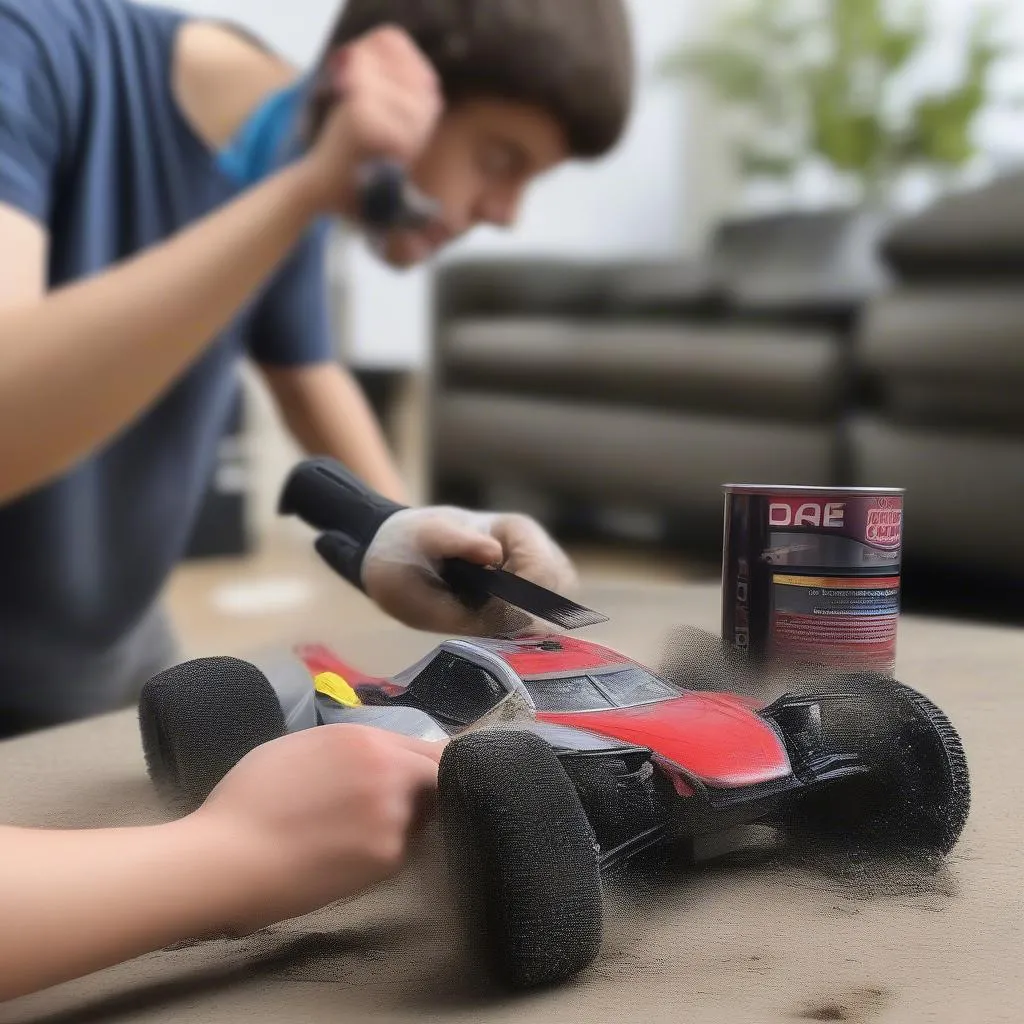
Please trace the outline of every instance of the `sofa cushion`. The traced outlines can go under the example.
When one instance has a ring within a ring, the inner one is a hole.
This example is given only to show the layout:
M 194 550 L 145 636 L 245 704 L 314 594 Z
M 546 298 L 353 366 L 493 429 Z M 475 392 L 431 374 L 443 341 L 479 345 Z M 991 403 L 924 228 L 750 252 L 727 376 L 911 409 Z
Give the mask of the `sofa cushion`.
M 601 280 L 607 269 L 594 262 L 552 258 L 460 260 L 441 265 L 434 273 L 435 308 L 437 316 L 443 320 L 463 315 L 482 316 L 502 315 L 522 310 L 541 315 L 586 315 L 605 302 Z
M 855 348 L 855 359 L 883 393 L 895 414 L 914 422 L 1024 423 L 1024 293 L 993 285 L 982 287 L 948 285 L 942 288 L 903 288 L 874 303 L 865 316 Z
M 960 379 L 913 380 L 894 378 L 883 381 L 879 388 L 882 403 L 888 417 L 897 424 L 934 426 L 963 429 L 984 428 L 1024 438 L 1024 401 L 1021 396 L 1021 382 L 992 380 L 984 382 Z
M 888 280 L 876 249 L 885 223 L 879 216 L 862 210 L 841 208 L 830 210 L 733 217 L 717 226 L 706 253 L 673 259 L 529 257 L 459 259 L 441 264 L 433 277 L 437 317 L 519 315 L 633 317 L 720 317 L 824 321 L 849 320 L 866 299 L 878 293 Z
M 657 315 L 696 312 L 708 306 L 719 307 L 723 300 L 722 288 L 702 261 L 674 260 L 588 260 L 544 257 L 461 260 L 442 265 L 433 278 L 437 316 L 442 320 L 464 316 L 487 317 L 510 315 L 585 316 Z
M 465 320 L 447 324 L 439 338 L 437 367 L 447 387 L 573 398 L 593 396 L 609 402 L 807 421 L 832 416 L 842 403 L 845 381 L 843 344 L 836 334 L 823 330 L 691 324 L 664 325 L 645 321 L 596 323 L 570 319 Z
M 893 225 L 882 240 L 881 253 L 883 259 L 896 273 L 909 280 L 927 279 L 934 276 L 967 278 L 997 275 L 1024 276 L 1024 173 L 1016 172 L 1000 178 L 982 188 L 944 196 L 924 210 Z
M 845 319 L 857 313 L 864 302 L 878 293 L 887 284 L 887 275 L 876 251 L 886 223 L 881 216 L 865 210 L 844 207 L 824 210 L 785 212 L 725 219 L 715 230 L 707 257 L 713 274 L 724 282 L 731 307 L 737 315 L 797 319 Z
M 680 259 L 633 263 L 610 268 L 603 283 L 605 312 L 616 317 L 642 316 L 646 318 L 720 316 L 728 312 L 729 292 L 726 281 L 708 259 Z
M 450 392 L 435 406 L 431 442 L 433 479 L 462 478 L 488 483 L 525 481 L 550 492 L 625 507 L 687 508 L 688 513 L 720 522 L 723 484 L 732 480 L 774 479 L 816 486 L 832 482 L 837 443 L 834 427 L 749 421 L 636 408 L 612 408 L 598 401 L 570 403 L 497 394 Z
M 867 367 L 879 372 L 918 375 L 938 374 L 990 378 L 1012 376 L 1024 379 L 1024 281 L 1020 290 L 997 286 L 954 286 L 901 288 L 874 302 L 865 312 L 856 352 Z

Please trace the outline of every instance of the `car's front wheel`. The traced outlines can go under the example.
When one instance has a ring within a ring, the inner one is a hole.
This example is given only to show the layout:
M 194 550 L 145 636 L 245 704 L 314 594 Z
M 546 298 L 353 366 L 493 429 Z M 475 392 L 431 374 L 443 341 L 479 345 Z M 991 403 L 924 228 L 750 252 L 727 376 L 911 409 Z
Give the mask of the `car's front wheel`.
M 285 735 L 288 727 L 280 698 L 265 674 L 252 663 L 232 658 L 204 658 L 176 665 L 148 680 L 143 688 L 138 709 L 143 751 L 150 779 L 163 800 L 177 811 L 186 812 L 201 805 L 219 782 L 247 753 L 264 743 Z
M 603 922 L 602 885 L 596 841 L 574 786 L 551 747 L 533 732 L 487 730 L 457 738 L 448 746 L 441 760 L 439 779 L 439 810 L 450 871 L 468 925 L 470 944 L 492 976 L 509 987 L 524 989 L 563 982 L 591 964 L 600 952 Z
M 946 715 L 927 697 L 903 684 L 882 676 L 863 674 L 843 678 L 821 696 L 821 737 L 824 753 L 854 754 L 870 771 L 813 790 L 799 803 L 797 821 L 842 842 L 862 840 L 874 847 L 928 859 L 945 857 L 955 847 L 968 820 L 971 794 L 967 761 L 960 737 Z

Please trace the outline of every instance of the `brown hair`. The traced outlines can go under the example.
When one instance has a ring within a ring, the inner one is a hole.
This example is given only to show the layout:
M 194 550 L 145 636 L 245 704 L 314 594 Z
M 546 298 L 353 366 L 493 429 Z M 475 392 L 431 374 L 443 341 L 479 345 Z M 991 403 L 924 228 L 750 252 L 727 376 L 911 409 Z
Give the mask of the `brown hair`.
M 487 97 L 537 105 L 555 117 L 565 132 L 575 158 L 599 158 L 615 147 L 626 127 L 633 100 L 633 63 L 632 38 L 623 0 L 348 0 L 326 41 L 325 55 L 375 29 L 391 23 L 407 32 L 437 71 L 447 103 Z M 327 114 L 331 101 L 319 90 L 314 91 L 308 128 L 315 136 Z

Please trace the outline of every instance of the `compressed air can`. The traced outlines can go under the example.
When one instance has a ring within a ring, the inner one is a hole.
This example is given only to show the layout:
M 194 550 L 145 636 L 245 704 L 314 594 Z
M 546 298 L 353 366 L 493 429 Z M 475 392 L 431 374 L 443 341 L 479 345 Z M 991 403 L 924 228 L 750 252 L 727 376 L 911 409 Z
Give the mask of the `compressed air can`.
M 904 490 L 895 488 L 840 488 L 726 484 L 723 550 L 723 639 L 733 651 L 758 663 L 814 664 L 848 671 L 895 672 L 897 629 L 900 610 Z

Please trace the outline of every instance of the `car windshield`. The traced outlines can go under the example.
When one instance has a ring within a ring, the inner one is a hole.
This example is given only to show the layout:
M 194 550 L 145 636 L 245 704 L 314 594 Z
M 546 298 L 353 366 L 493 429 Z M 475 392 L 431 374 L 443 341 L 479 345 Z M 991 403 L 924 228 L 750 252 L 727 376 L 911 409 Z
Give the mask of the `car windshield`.
M 539 712 L 560 712 L 591 711 L 642 704 L 679 697 L 680 692 L 649 672 L 637 666 L 631 666 L 621 669 L 587 675 L 527 679 L 525 685 Z
M 606 709 L 612 706 L 608 699 L 601 693 L 588 676 L 566 676 L 551 678 L 529 679 L 524 681 L 529 694 L 539 712 L 561 712 L 582 711 Z
M 626 668 L 603 673 L 596 676 L 597 683 L 609 696 L 616 706 L 628 706 L 681 697 L 681 692 L 670 685 L 639 666 L 630 666 Z

